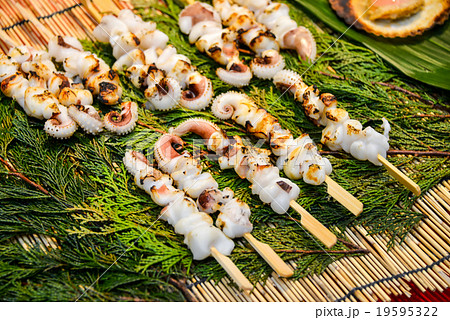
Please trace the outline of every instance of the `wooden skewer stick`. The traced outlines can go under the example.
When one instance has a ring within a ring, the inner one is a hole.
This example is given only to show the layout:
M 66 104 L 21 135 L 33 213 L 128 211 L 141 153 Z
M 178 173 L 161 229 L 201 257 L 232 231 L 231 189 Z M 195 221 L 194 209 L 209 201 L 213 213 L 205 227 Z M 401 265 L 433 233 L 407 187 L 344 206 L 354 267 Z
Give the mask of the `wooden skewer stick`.
M 255 239 L 250 233 L 246 233 L 243 237 L 245 238 L 258 253 L 272 268 L 279 276 L 284 277 L 290 277 L 293 275 L 293 271 L 276 253 L 270 246 Z
M 100 23 L 102 16 L 93 6 L 92 2 L 88 0 L 81 0 L 81 2 L 85 7 L 93 18 L 99 23 Z
M 219 252 L 215 247 L 211 247 L 211 254 L 230 276 L 239 287 L 247 294 L 249 294 L 253 287 L 253 286 L 249 281 L 236 266 L 231 259 Z
M 421 190 L 419 186 L 413 181 L 409 178 L 396 167 L 381 155 L 378 155 L 378 159 L 383 165 L 390 174 L 402 184 L 409 190 L 415 194 L 417 196 L 421 195 Z
M 93 0 L 81 0 L 82 4 L 87 8 L 89 12 L 98 23 L 100 23 L 101 22 L 102 14 L 110 12 L 111 13 L 118 14 L 120 11 L 111 0 L 103 0 L 99 1 Z M 98 9 L 98 10 L 95 9 L 94 4 Z
M 301 215 L 301 225 L 320 240 L 328 249 L 335 245 L 337 241 L 337 237 L 326 228 L 317 220 L 301 206 L 293 200 L 290 201 L 290 206 Z
M 363 210 L 363 204 L 346 190 L 343 188 L 336 182 L 328 176 L 325 177 L 325 182 L 327 185 L 327 192 L 335 199 L 345 207 L 357 217 Z

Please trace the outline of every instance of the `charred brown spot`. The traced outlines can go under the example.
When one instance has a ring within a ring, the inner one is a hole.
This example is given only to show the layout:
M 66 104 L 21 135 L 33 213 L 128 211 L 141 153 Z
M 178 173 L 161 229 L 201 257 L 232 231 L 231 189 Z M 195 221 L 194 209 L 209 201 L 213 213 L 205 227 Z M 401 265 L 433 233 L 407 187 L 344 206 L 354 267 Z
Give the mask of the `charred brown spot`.
M 323 144 L 327 144 L 331 142 L 334 142 L 336 140 L 336 136 L 335 138 L 332 138 L 327 134 L 323 136 L 321 140 L 321 141 Z
M 319 109 L 313 104 L 303 104 L 303 107 L 305 112 L 307 116 L 311 116 L 311 115 L 319 113 Z
M 247 71 L 247 67 L 245 65 L 238 63 L 240 64 L 233 63 L 231 67 L 230 68 L 231 71 L 240 72 L 238 73 Z
M 179 143 L 172 143 L 172 147 L 178 152 L 184 151 L 183 150 L 183 145 Z
M 73 91 L 73 90 L 67 87 L 62 90 L 61 91 L 58 97 L 61 100 L 65 100 L 65 101 L 74 99 L 72 97 L 76 98 L 76 94 Z
M 325 114 L 327 119 L 332 120 L 330 121 L 337 122 L 338 120 L 338 118 L 334 116 L 332 112 L 326 112 Z
M 137 45 L 135 46 L 139 46 L 140 45 L 140 41 L 138 37 L 137 36 L 133 34 L 132 37 L 133 42 Z
M 53 94 L 50 91 L 46 90 L 44 92 L 40 94 L 36 94 L 34 97 L 36 98 L 38 103 L 41 103 L 47 100 L 47 99 L 51 99 L 53 98 Z
M 330 106 L 336 102 L 337 100 L 335 96 L 331 94 L 327 93 L 322 93 L 320 97 L 321 101 L 323 102 L 326 107 Z
M 113 91 L 117 90 L 117 85 L 114 84 L 109 82 L 101 82 L 99 85 L 99 91 L 103 91 L 107 92 L 109 91 Z
M 60 91 L 61 90 L 67 87 L 70 87 L 70 83 L 68 78 L 64 75 L 59 73 L 55 73 L 56 77 L 58 77 L 59 78 L 61 82 L 59 86 Z
M 265 38 L 271 38 L 271 42 L 275 40 L 275 36 L 269 31 L 265 32 L 260 32 L 258 36 L 253 38 L 250 42 L 250 47 L 252 48 L 257 45 L 263 42 Z
M 144 83 L 146 79 L 146 77 L 139 77 L 138 80 L 139 86 L 142 87 L 144 86 Z
M 273 57 L 267 56 L 263 57 L 258 57 L 254 58 L 254 61 L 259 64 L 264 65 L 268 65 L 272 64 L 273 60 Z
M 307 150 L 313 150 L 315 147 L 316 146 L 312 143 L 309 143 L 305 144 L 304 148 Z
M 94 65 L 90 67 L 90 73 L 94 74 L 100 71 L 100 64 L 98 60 L 97 60 L 95 64 Z
M 271 38 L 276 39 L 276 36 L 269 30 L 268 30 L 264 32 L 264 35 L 267 37 Z
M 314 181 L 317 183 L 319 183 L 319 181 L 316 176 L 317 172 L 318 172 L 322 169 L 321 168 L 320 166 L 316 164 L 312 164 L 308 169 L 308 170 L 306 173 L 306 177 L 310 180 Z
M 118 75 L 114 70 L 110 69 L 108 73 L 108 78 L 111 80 L 115 80 L 117 77 L 118 79 Z
M 156 87 L 159 95 L 167 95 L 169 91 L 169 86 L 168 86 L 166 78 L 163 78 Z
M 265 165 L 258 165 L 257 168 L 258 171 L 262 171 L 268 168 L 272 167 L 272 166 L 271 164 L 267 164 Z
M 236 31 L 238 32 L 237 33 L 239 37 L 241 37 L 243 33 L 247 32 L 248 31 L 244 29 L 240 29 Z
M 291 191 L 292 187 L 290 185 L 283 181 L 278 181 L 276 182 L 281 189 L 288 193 Z
M 210 52 L 212 54 L 216 52 L 217 51 L 221 51 L 221 48 L 217 46 L 214 46 L 210 48 L 209 47 L 208 52 Z
M 254 127 L 253 126 L 249 120 L 247 120 L 245 124 L 245 127 L 247 131 L 252 131 L 250 130 Z
M 65 42 L 62 36 L 57 36 L 57 42 L 59 46 L 66 48 L 74 48 L 74 47 Z
M 149 73 L 155 71 L 159 71 L 159 70 L 153 62 L 152 64 L 148 66 L 147 73 Z
M 260 33 L 259 35 L 253 38 L 250 42 L 250 48 L 252 48 L 264 41 L 264 34 L 262 34 Z
M 114 84 L 109 82 L 100 82 L 99 85 L 99 93 L 98 98 L 101 103 L 106 104 L 114 104 L 119 99 L 116 93 L 118 89 L 117 85 Z
M 356 134 L 357 134 L 361 131 L 360 130 L 356 128 L 351 125 L 347 125 L 347 135 Z
M 4 79 L 1 83 L 1 90 L 4 91 L 8 88 L 10 83 L 14 81 L 18 76 L 18 74 L 16 73 Z
M 75 105 L 74 106 L 80 111 L 85 112 L 86 110 L 84 106 L 79 104 Z
M 312 88 L 312 92 L 316 94 L 317 95 L 319 95 L 320 92 L 317 86 L 315 85 L 314 85 L 309 88 Z

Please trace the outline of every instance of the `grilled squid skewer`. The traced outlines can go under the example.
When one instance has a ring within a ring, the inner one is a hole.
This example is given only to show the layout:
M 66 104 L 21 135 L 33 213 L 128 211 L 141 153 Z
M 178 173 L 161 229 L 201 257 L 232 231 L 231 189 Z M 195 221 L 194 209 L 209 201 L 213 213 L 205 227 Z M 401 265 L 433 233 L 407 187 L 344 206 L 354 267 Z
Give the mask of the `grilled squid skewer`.
M 222 130 L 213 123 L 204 119 L 197 118 L 185 121 L 171 131 L 172 134 L 181 136 L 189 132 L 195 133 L 199 135 L 203 138 L 208 149 L 216 153 L 219 157 L 218 161 L 222 169 L 229 169 L 233 168 L 240 177 L 246 179 L 252 183 L 251 189 L 253 193 L 258 195 L 261 201 L 269 204 L 274 211 L 280 214 L 285 213 L 291 207 L 299 213 L 302 217 L 301 224 L 310 232 L 328 247 L 332 247 L 336 243 L 337 237 L 333 234 L 303 208 L 295 202 L 299 194 L 300 190 L 298 186 L 288 179 L 279 177 L 279 169 L 271 165 L 269 158 L 270 151 L 252 147 L 244 146 L 239 137 L 234 137 L 235 141 L 231 141 Z
M 193 2 L 180 12 L 179 19 L 179 24 L 181 32 L 189 35 L 189 42 L 196 45 L 198 50 L 205 53 L 215 61 L 226 68 L 218 68 L 216 72 L 219 78 L 226 83 L 238 87 L 247 86 L 252 77 L 252 73 L 249 67 L 241 62 L 239 58 L 239 52 L 235 42 L 237 34 L 228 28 L 222 29 L 222 21 L 217 11 L 209 4 L 198 2 Z
M 77 127 L 72 124 L 69 118 L 71 118 L 88 133 L 96 134 L 102 131 L 103 127 L 103 122 L 94 107 L 92 107 L 93 99 L 91 92 L 83 88 L 82 83 L 77 83 L 65 74 L 57 71 L 48 54 L 44 51 L 31 50 L 24 46 L 10 48 L 8 55 L 10 62 L 15 63 L 17 68 L 28 74 L 28 83 L 30 87 L 35 87 L 38 91 L 47 90 L 52 93 L 62 105 L 69 109 L 61 108 L 59 115 L 47 123 L 43 128 L 53 136 L 62 137 L 69 137 Z M 29 104 L 24 107 L 28 115 L 38 117 L 40 116 L 34 112 L 29 112 Z M 79 112 L 74 111 L 75 106 L 79 108 Z M 4 60 L 5 63 L 9 60 Z M 81 105 L 84 108 L 80 109 Z
M 50 59 L 49 54 L 44 51 L 31 51 L 27 48 L 22 46 L 18 48 L 12 48 L 8 54 L 12 58 L 21 63 L 21 70 L 29 74 L 30 85 L 46 88 L 56 96 L 60 103 L 68 108 L 68 115 L 84 130 L 91 134 L 97 134 L 103 130 L 103 123 L 97 110 L 92 106 L 93 98 L 91 91 L 85 89 L 82 83 L 76 82 L 65 73 L 57 72 L 53 63 Z M 59 118 L 64 117 L 61 114 Z M 66 118 L 65 122 L 69 121 Z
M 232 0 L 236 3 L 247 8 L 253 12 L 257 21 L 267 27 L 274 35 L 277 41 L 282 49 L 295 50 L 302 60 L 314 61 L 316 55 L 316 43 L 310 31 L 306 28 L 302 26 L 298 26 L 296 22 L 289 17 L 289 8 L 286 4 L 274 2 L 267 0 Z
M 81 44 L 76 38 L 65 36 L 66 37 L 58 36 L 50 40 L 48 45 L 49 55 L 54 58 L 57 62 L 63 62 L 63 66 L 65 70 L 70 77 L 78 76 L 85 82 L 85 86 L 97 97 L 101 103 L 108 105 L 115 105 L 121 100 L 122 90 L 119 78 L 116 72 L 110 69 L 104 61 L 94 54 L 83 50 Z
M 27 115 L 39 119 L 47 119 L 44 129 L 50 136 L 63 139 L 68 138 L 73 135 L 77 128 L 76 124 L 68 115 L 66 107 L 60 104 L 56 97 L 48 90 L 44 88 L 30 85 L 30 81 L 26 78 L 24 73 L 19 70 L 20 64 L 12 58 L 2 55 L 0 58 L 0 86 L 1 90 L 6 96 L 14 98 L 25 111 Z
M 253 227 L 249 219 L 251 212 L 247 204 L 234 197 L 233 191 L 229 188 L 222 190 L 218 190 L 218 184 L 209 173 L 202 173 L 201 165 L 189 154 L 185 152 L 181 155 L 173 146 L 180 147 L 184 144 L 180 137 L 169 134 L 165 134 L 159 139 L 155 145 L 155 157 L 160 167 L 171 176 L 177 185 L 184 190 L 190 196 L 197 199 L 197 205 L 200 210 L 209 214 L 220 212 L 215 224 L 230 238 L 244 237 L 280 276 L 287 277 L 292 276 L 293 272 L 269 246 L 260 242 L 253 237 L 250 233 Z
M 42 119 L 49 119 L 43 129 L 52 136 L 58 138 L 69 138 L 77 128 L 76 123 L 89 134 L 97 134 L 103 130 L 104 122 L 96 109 L 92 106 L 93 98 L 91 91 L 85 89 L 80 79 L 71 79 L 68 73 L 57 72 L 55 67 L 48 54 L 44 51 L 38 51 L 23 46 L 11 48 L 7 56 L 0 57 L 0 80 L 6 80 L 3 86 L 6 94 L 15 98 L 24 109 L 27 115 Z M 115 133 L 124 134 L 133 129 L 137 120 L 137 107 L 129 108 L 130 102 L 121 104 L 122 110 L 120 114 L 114 111 L 109 113 L 105 119 L 107 123 L 107 129 Z M 7 75 L 14 70 L 17 75 Z M 55 102 L 58 106 L 53 108 Z M 28 80 L 26 77 L 28 72 Z
M 271 79 L 276 73 L 284 68 L 285 64 L 283 57 L 279 53 L 280 46 L 276 39 L 275 35 L 271 32 L 262 24 L 256 21 L 255 15 L 247 8 L 232 3 L 228 0 L 213 0 L 214 7 L 222 18 L 222 23 L 236 35 L 236 40 L 249 48 L 256 54 L 256 58 L 251 61 L 250 66 L 253 74 L 259 78 L 266 79 Z
M 128 76 L 135 86 L 145 90 L 145 95 L 148 100 L 147 107 L 158 110 L 170 110 L 179 104 L 191 110 L 201 110 L 207 107 L 213 97 L 213 88 L 210 80 L 199 73 L 186 56 L 179 54 L 173 46 L 167 44 L 169 36 L 156 29 L 155 22 L 145 22 L 131 11 L 124 9 L 119 12 L 117 17 L 110 15 L 104 16 L 99 25 L 94 30 L 94 34 L 99 41 L 109 42 L 113 48 L 113 55 L 117 59 L 113 66 L 113 70 L 120 70 L 125 69 Z
M 123 159 L 124 164 L 130 174 L 134 176 L 135 183 L 149 194 L 154 202 L 164 207 L 161 211 L 160 219 L 165 220 L 174 227 L 176 233 L 184 235 L 184 242 L 189 248 L 193 254 L 194 260 L 202 260 L 212 255 L 224 268 L 241 289 L 248 293 L 252 288 L 251 284 L 227 256 L 231 253 L 234 248 L 234 242 L 230 239 L 221 231 L 217 228 L 213 226 L 213 221 L 210 216 L 205 213 L 198 210 L 195 201 L 190 198 L 182 191 L 175 188 L 172 184 L 173 180 L 167 175 L 158 170 L 151 167 L 143 154 L 131 150 L 127 151 Z
M 320 156 L 316 146 L 310 137 L 306 133 L 295 139 L 290 131 L 282 128 L 278 120 L 263 109 L 258 107 L 254 101 L 245 94 L 231 91 L 223 94 L 217 97 L 213 102 L 211 109 L 213 114 L 220 119 L 232 119 L 237 123 L 245 127 L 247 131 L 253 134 L 257 137 L 265 139 L 269 144 L 273 153 L 278 157 L 277 162 L 277 167 L 284 172 L 291 179 L 297 180 L 302 178 L 306 183 L 314 185 L 319 185 L 326 181 L 328 187 L 327 192 L 354 214 L 359 215 L 363 209 L 363 204 L 349 193 L 332 180 L 329 176 L 333 170 L 329 160 Z
M 371 126 L 364 129 L 359 121 L 350 118 L 348 112 L 343 109 L 337 107 L 337 98 L 331 94 L 327 93 L 321 93 L 316 86 L 310 86 L 306 85 L 298 74 L 290 70 L 283 70 L 275 75 L 273 81 L 276 86 L 283 91 L 288 91 L 293 94 L 296 101 L 300 102 L 306 114 L 315 124 L 325 126 L 322 132 L 322 137 L 321 142 L 328 146 L 332 150 L 343 150 L 359 160 L 367 160 L 378 166 L 384 165 L 390 174 L 416 195 L 421 195 L 420 187 L 386 160 L 386 155 L 389 148 L 389 137 L 390 125 L 384 117 L 382 127 L 384 130 L 383 134 L 377 132 Z

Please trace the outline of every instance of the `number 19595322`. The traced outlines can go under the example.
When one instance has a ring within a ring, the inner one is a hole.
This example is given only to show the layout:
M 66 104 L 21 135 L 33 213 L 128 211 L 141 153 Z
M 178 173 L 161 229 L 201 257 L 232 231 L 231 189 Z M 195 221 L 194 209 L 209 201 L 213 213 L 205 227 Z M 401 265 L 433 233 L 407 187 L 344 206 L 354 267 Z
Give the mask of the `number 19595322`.
M 413 316 L 420 317 L 437 317 L 437 307 L 418 307 L 420 306 L 412 307 L 398 307 L 394 306 L 392 307 L 386 306 L 388 307 L 377 307 L 377 316 L 384 317 L 393 317 L 397 316 L 402 317 L 409 317 Z

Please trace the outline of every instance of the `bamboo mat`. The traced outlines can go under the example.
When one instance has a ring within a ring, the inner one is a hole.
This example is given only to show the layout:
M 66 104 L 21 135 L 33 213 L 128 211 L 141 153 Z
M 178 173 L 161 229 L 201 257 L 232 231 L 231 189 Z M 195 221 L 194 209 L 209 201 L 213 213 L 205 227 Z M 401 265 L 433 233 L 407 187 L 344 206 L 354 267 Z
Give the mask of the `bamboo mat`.
M 226 277 L 217 283 L 197 278 L 187 280 L 188 290 L 192 295 L 187 298 L 194 301 L 294 301 L 390 301 L 390 295 L 410 295 L 410 287 L 406 282 L 413 282 L 421 292 L 428 290 L 441 292 L 450 286 L 449 240 L 450 236 L 450 179 L 431 189 L 416 201 L 413 210 L 423 213 L 425 217 L 406 237 L 405 241 L 387 250 L 388 237 L 381 235 L 368 235 L 369 231 L 360 226 L 345 230 L 345 234 L 352 243 L 371 252 L 360 257 L 346 257 L 332 263 L 322 274 L 309 276 L 296 280 L 283 279 L 273 274 L 265 284 L 258 284 L 250 295 L 239 293 Z M 14 42 L 44 50 L 47 42 L 53 35 L 71 35 L 81 39 L 93 39 L 92 31 L 96 25 L 95 21 L 77 0 L 55 0 L 43 3 L 35 0 L 20 0 L 16 1 L 0 0 L 0 26 L 3 31 L 0 37 L 0 49 L 4 52 L 8 52 L 8 37 Z M 60 248 L 55 239 L 40 235 L 27 235 L 15 239 L 26 249 L 37 246 L 46 251 Z M 119 9 L 132 7 L 128 1 L 112 0 Z M 290 265 L 295 268 L 295 263 L 291 261 Z

